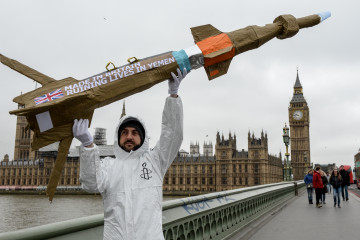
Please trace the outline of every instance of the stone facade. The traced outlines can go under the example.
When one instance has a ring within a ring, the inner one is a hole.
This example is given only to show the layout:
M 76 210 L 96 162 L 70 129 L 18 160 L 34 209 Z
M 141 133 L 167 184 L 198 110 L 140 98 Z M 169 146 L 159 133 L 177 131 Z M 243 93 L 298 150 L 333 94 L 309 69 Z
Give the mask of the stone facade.
M 249 131 L 248 136 L 248 151 L 243 150 L 237 152 L 236 145 L 236 135 L 232 136 L 230 132 L 228 140 L 218 133 L 216 137 L 215 156 L 209 156 L 205 151 L 209 152 L 209 145 L 205 144 L 203 155 L 195 154 L 183 155 L 179 155 L 174 161 L 166 173 L 164 180 L 163 189 L 165 194 L 184 193 L 193 194 L 229 190 L 238 188 L 283 181 L 283 167 L 281 159 L 281 153 L 279 157 L 268 154 L 268 141 L 267 134 L 261 133 L 261 138 L 255 138 L 254 133 L 251 137 Z
M 176 193 L 183 194 L 187 192 L 192 193 L 211 192 L 227 190 L 256 185 L 279 182 L 283 180 L 281 156 L 277 157 L 268 153 L 268 141 L 267 134 L 261 133 L 261 138 L 256 138 L 248 133 L 248 151 L 236 149 L 236 136 L 230 133 L 227 140 L 217 132 L 216 139 L 215 154 L 213 154 L 213 145 L 210 141 L 203 144 L 203 154 L 200 153 L 200 146 L 198 142 L 191 143 L 190 152 L 180 150 L 178 156 L 173 162 L 165 176 L 163 188 L 165 193 Z M 0 187 L 19 189 L 34 188 L 47 185 L 57 156 L 58 142 L 40 149 L 36 152 L 31 152 L 32 133 L 26 129 L 27 123 L 25 117 L 18 117 L 17 124 L 14 160 L 9 162 L 7 154 L 0 163 Z M 79 179 L 80 164 L 79 159 L 79 147 L 70 150 L 59 181 L 58 186 L 80 186 Z M 96 130 L 95 139 L 98 146 L 101 158 L 108 156 L 114 157 L 112 145 L 106 145 L 106 134 L 105 129 L 100 128 Z

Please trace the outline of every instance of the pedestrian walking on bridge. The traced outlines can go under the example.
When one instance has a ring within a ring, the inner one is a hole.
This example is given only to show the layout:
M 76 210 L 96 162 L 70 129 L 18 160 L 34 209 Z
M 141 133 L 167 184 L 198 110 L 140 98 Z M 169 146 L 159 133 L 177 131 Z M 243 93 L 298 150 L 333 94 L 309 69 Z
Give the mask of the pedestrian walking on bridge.
M 323 184 L 320 172 L 320 166 L 316 167 L 313 176 L 313 188 L 315 189 L 316 201 L 316 206 L 317 208 L 321 208 L 322 206 L 322 204 L 320 204 L 320 200 L 322 195 L 324 185 Z
M 309 173 L 304 177 L 304 181 L 306 185 L 308 196 L 308 198 L 309 204 L 313 204 L 313 169 L 311 169 L 307 172 Z
M 328 193 L 331 193 L 331 187 L 330 180 L 330 176 L 329 172 L 326 172 L 326 177 L 328 182 L 327 187 Z
M 343 184 L 342 178 L 338 171 L 338 169 L 334 169 L 332 173 L 330 178 L 330 182 L 333 187 L 333 194 L 334 202 L 334 206 L 335 208 L 337 203 L 338 205 L 338 207 L 341 208 L 340 203 L 340 196 L 341 188 L 342 182 Z
M 326 204 L 325 200 L 326 196 L 326 194 L 328 191 L 327 184 L 328 186 L 328 181 L 326 175 L 324 171 L 320 170 L 320 172 L 323 184 L 323 189 L 321 197 L 321 200 L 322 204 Z
M 341 165 L 340 168 L 339 174 L 341 175 L 342 179 L 342 184 L 341 188 L 343 201 L 347 201 L 349 200 L 348 195 L 348 186 L 350 186 L 350 176 L 349 172 L 345 170 L 343 165 Z

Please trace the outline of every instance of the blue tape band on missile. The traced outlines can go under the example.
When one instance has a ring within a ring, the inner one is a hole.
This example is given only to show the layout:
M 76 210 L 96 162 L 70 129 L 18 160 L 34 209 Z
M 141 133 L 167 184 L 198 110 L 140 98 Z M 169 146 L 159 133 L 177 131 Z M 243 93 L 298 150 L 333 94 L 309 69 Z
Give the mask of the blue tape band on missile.
M 0 61 L 14 70 L 34 80 L 43 86 L 14 98 L 13 101 L 19 104 L 19 108 L 9 113 L 26 117 L 33 134 L 32 150 L 37 150 L 54 142 L 61 141 L 55 166 L 57 170 L 55 174 L 51 176 L 47 192 L 51 201 L 60 176 L 62 166 L 62 162 L 66 160 L 66 154 L 70 146 L 72 138 L 72 127 L 74 119 L 87 119 L 91 120 L 95 109 L 109 104 L 139 92 L 146 90 L 154 85 L 171 78 L 171 72 L 176 73 L 176 68 L 191 70 L 204 67 L 209 80 L 217 78 L 227 73 L 230 64 L 233 57 L 242 53 L 259 47 L 273 38 L 284 39 L 294 36 L 300 29 L 314 26 L 331 16 L 330 11 L 301 18 L 296 18 L 291 15 L 282 15 L 276 18 L 273 23 L 262 26 L 250 26 L 230 32 L 224 33 L 209 24 L 191 28 L 191 32 L 195 42 L 194 46 L 179 51 L 169 52 L 155 56 L 146 58 L 112 70 L 98 74 L 80 81 L 70 77 L 60 80 L 56 80 L 29 67 L 17 61 L 0 54 Z
M 189 62 L 189 57 L 184 50 L 179 50 L 181 51 L 173 52 L 172 53 L 181 71 L 183 72 L 183 69 L 186 68 L 187 72 L 190 72 L 191 68 L 190 61 Z

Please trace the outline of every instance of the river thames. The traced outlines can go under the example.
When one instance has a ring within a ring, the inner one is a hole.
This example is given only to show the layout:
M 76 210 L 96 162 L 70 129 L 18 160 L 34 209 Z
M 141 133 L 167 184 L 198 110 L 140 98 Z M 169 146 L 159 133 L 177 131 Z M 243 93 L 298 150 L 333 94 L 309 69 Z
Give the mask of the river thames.
M 55 195 L 52 203 L 50 203 L 45 195 L 8 195 L 0 194 L 0 233 L 47 224 L 81 217 L 103 213 L 103 205 L 101 196 L 97 195 Z M 179 197 L 164 197 L 164 202 Z

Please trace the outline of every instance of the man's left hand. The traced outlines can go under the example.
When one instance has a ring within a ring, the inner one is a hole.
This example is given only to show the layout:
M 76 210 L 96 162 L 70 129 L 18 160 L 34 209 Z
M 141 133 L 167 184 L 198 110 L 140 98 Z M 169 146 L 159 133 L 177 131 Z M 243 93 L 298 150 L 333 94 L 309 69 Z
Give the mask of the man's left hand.
M 173 78 L 174 79 L 169 79 L 168 82 L 169 88 L 168 93 L 172 95 L 170 96 L 177 96 L 177 91 L 178 93 L 179 86 L 181 82 L 185 77 L 187 75 L 187 71 L 185 67 L 182 74 L 179 68 L 177 70 L 178 76 L 177 76 L 172 72 L 171 74 Z

